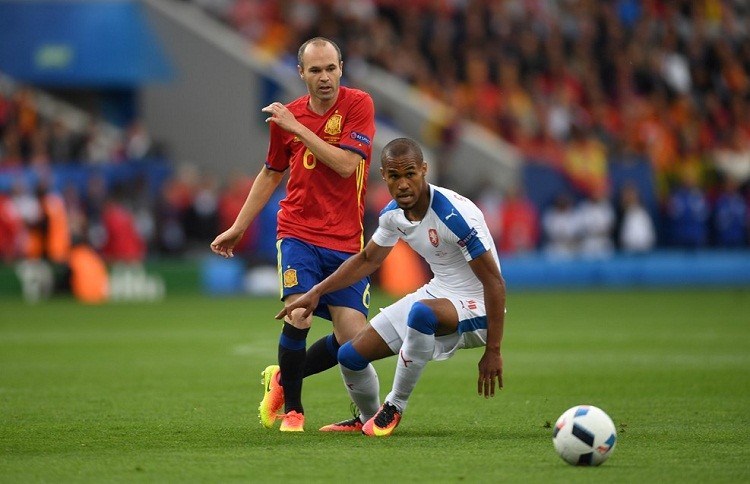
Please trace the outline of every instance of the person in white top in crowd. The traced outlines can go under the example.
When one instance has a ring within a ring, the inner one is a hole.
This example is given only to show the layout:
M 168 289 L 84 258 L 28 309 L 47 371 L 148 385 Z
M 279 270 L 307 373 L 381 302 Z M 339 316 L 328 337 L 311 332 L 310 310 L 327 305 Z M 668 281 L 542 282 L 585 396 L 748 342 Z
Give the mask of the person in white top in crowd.
M 648 252 L 654 249 L 656 242 L 656 230 L 651 216 L 642 204 L 640 200 L 640 196 L 636 186 L 632 184 L 627 184 L 623 186 L 620 195 L 620 207 L 622 211 L 621 220 L 618 237 L 620 247 L 623 252 L 628 253 L 643 253 Z
M 615 212 L 604 188 L 593 193 L 591 197 L 583 200 L 578 206 L 576 210 L 581 230 L 581 237 L 580 254 L 587 258 L 603 258 L 610 257 L 614 251 L 614 244 Z
M 545 240 L 544 249 L 549 256 L 556 258 L 571 258 L 577 256 L 580 250 L 581 224 L 572 197 L 568 193 L 562 192 L 556 197 L 553 205 L 546 209 L 542 217 L 542 227 Z

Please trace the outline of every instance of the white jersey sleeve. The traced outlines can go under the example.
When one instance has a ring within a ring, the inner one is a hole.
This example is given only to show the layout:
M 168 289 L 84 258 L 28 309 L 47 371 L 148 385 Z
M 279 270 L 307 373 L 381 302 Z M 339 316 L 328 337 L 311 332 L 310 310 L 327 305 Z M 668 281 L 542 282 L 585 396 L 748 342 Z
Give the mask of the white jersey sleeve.
M 452 191 L 436 187 L 434 191 L 431 207 L 437 220 L 442 222 L 442 231 L 449 240 L 454 240 L 467 262 L 473 260 L 494 247 L 494 242 L 489 234 L 483 215 L 476 205 L 464 197 Z
M 372 241 L 382 247 L 393 247 L 397 242 L 400 236 L 397 226 L 393 222 L 393 216 L 400 210 L 395 201 L 392 200 L 380 213 L 378 227 L 372 237 Z

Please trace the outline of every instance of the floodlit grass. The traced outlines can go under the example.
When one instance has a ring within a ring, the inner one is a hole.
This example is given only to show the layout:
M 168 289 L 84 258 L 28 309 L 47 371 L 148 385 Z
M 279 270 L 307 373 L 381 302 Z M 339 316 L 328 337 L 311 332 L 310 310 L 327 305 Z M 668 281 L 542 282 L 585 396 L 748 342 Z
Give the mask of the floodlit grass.
M 312 377 L 305 382 L 306 433 L 290 435 L 261 428 L 255 415 L 261 392 L 259 371 L 275 360 L 279 323 L 272 319 L 280 304 L 272 299 L 180 297 L 158 304 L 114 304 L 92 307 L 61 298 L 35 307 L 8 300 L 0 301 L 0 482 L 295 482 L 749 482 L 750 473 L 750 290 L 666 290 L 645 292 L 533 292 L 510 295 L 504 348 L 506 388 L 492 400 L 475 395 L 478 350 L 461 351 L 452 360 L 430 363 L 395 434 L 389 439 L 319 433 L 316 428 L 348 416 L 348 399 L 336 370 Z M 619 430 L 617 446 L 611 458 L 600 468 L 573 468 L 554 454 L 550 426 L 566 408 L 583 403 L 595 404 L 609 413 Z M 377 362 L 383 396 L 391 385 L 395 359 Z M 317 319 L 309 342 L 326 333 L 331 325 Z M 379 295 L 372 306 L 388 303 Z

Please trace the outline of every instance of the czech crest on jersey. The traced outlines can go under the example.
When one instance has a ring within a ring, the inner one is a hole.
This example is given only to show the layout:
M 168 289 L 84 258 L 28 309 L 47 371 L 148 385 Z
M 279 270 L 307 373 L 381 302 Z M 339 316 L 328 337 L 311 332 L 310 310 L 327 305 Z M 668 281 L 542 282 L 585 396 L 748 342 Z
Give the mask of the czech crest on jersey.
M 430 228 L 428 232 L 429 239 L 431 243 L 436 248 L 439 244 L 439 240 L 437 231 L 433 228 Z
M 336 113 L 331 116 L 327 121 L 324 130 L 326 134 L 332 135 L 337 135 L 341 133 L 342 127 L 342 122 L 343 118 L 340 114 Z

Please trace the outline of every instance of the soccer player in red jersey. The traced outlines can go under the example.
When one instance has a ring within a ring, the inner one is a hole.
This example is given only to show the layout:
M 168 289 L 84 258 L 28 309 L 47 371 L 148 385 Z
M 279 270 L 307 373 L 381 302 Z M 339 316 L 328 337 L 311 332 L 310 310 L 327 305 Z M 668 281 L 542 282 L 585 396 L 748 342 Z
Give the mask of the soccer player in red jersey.
M 269 115 L 270 139 L 266 161 L 233 225 L 211 243 L 212 251 L 225 257 L 232 257 L 234 248 L 248 227 L 268 201 L 289 169 L 286 199 L 282 200 L 277 222 L 277 243 L 283 301 L 293 301 L 337 269 L 342 262 L 363 249 L 364 201 L 375 129 L 373 101 L 367 93 L 340 85 L 343 64 L 338 46 L 328 39 L 317 37 L 303 43 L 298 52 L 298 71 L 309 93 L 286 105 L 275 101 L 261 110 Z M 307 349 L 306 340 L 312 321 L 312 316 L 301 317 L 303 310 L 286 316 L 279 342 L 279 365 L 270 365 L 263 373 L 265 396 L 259 407 L 261 423 L 270 429 L 279 417 L 282 431 L 303 431 L 304 419 L 301 392 L 303 378 L 337 365 L 337 348 L 353 337 L 366 323 L 369 304 L 369 277 L 322 300 L 313 314 L 333 321 L 333 333 L 316 342 Z M 283 404 L 285 413 L 278 415 Z

